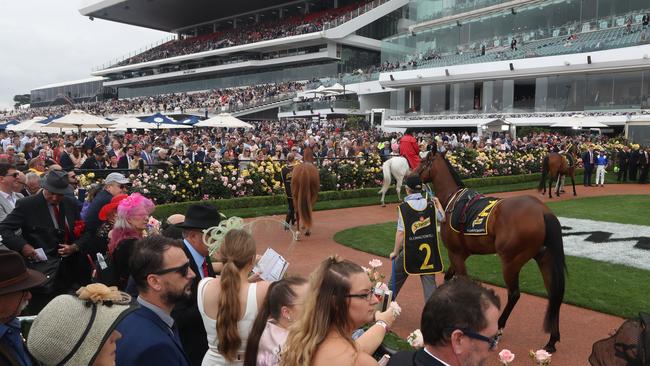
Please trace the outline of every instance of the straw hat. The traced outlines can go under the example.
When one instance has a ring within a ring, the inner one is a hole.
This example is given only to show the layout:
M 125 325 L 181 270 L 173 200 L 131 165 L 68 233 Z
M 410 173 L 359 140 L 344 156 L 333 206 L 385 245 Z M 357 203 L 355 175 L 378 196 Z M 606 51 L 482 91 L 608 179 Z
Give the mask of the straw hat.
M 55 298 L 39 313 L 30 330 L 27 346 L 30 352 L 34 357 L 45 365 L 92 365 L 97 355 L 117 324 L 128 314 L 137 308 L 130 305 L 130 296 L 119 291 L 114 287 L 110 288 L 102 284 L 93 284 L 79 289 L 78 296 L 68 295 L 61 295 Z

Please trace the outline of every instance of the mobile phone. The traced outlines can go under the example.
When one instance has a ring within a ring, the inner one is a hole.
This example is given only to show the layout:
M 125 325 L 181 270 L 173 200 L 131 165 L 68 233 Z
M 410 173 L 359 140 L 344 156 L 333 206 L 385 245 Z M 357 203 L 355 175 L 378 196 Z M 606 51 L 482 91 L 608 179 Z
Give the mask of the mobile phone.
M 388 354 L 384 354 L 380 360 L 378 361 L 378 365 L 381 366 L 386 366 L 390 360 L 390 356 Z

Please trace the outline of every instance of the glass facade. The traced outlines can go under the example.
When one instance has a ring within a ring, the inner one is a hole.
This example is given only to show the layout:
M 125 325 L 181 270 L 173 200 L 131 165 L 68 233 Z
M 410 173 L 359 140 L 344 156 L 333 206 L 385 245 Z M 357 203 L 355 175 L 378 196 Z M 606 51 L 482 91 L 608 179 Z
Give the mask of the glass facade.
M 223 75 L 172 82 L 168 82 L 149 85 L 144 85 L 119 87 L 118 93 L 120 98 L 130 98 L 163 94 L 178 93 L 214 89 L 236 87 L 269 83 L 274 83 L 290 81 L 311 80 L 318 75 L 322 75 L 326 77 L 336 77 L 338 72 L 338 63 L 335 62 L 321 64 L 307 65 L 291 68 L 283 68 L 263 70 L 255 70 L 247 72 L 241 72 L 234 74 Z
M 440 114 L 489 113 L 546 112 L 616 110 L 634 110 L 650 108 L 650 70 L 638 70 L 612 73 L 572 74 L 541 76 L 535 78 L 500 80 L 485 80 L 448 84 L 427 85 L 419 87 L 408 87 L 391 93 L 391 108 L 403 113 Z
M 32 90 L 31 93 L 31 103 L 35 106 L 50 104 L 58 99 L 69 98 L 75 101 L 82 101 L 102 95 L 103 91 L 102 84 L 103 83 L 100 79 L 99 81 L 95 81 L 75 84 L 56 87 Z
M 414 34 L 403 34 L 385 39 L 382 51 L 382 62 L 391 62 L 411 59 L 425 55 L 462 55 L 470 53 L 479 54 L 484 46 L 488 51 L 509 50 L 512 39 L 516 39 L 519 47 L 529 42 L 556 37 L 566 37 L 576 34 L 625 26 L 627 19 L 631 19 L 634 24 L 640 23 L 644 13 L 650 8 L 650 3 L 644 0 L 551 0 L 471 17 L 462 18 L 457 21 L 443 23 L 418 31 Z M 429 19 L 437 19 L 453 14 L 457 14 L 504 2 L 493 0 L 413 0 L 410 6 L 409 18 L 417 23 Z

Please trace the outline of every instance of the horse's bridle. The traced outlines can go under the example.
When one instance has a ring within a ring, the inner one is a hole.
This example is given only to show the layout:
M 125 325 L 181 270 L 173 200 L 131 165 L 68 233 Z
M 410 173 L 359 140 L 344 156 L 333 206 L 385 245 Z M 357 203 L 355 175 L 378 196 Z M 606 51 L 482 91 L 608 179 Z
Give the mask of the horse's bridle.
M 433 151 L 430 151 L 425 158 L 416 169 L 415 171 L 418 175 L 419 176 L 421 172 L 431 168 L 430 167 L 433 161 L 436 157 L 437 153 Z M 448 205 L 449 201 L 450 198 L 458 192 L 461 190 L 459 189 L 455 191 L 450 193 L 445 199 L 440 201 L 442 205 Z M 425 185 L 429 191 L 428 185 Z M 433 192 L 431 192 L 431 196 L 433 197 Z M 432 155 L 433 153 L 433 157 L 429 157 Z M 424 164 L 422 163 L 426 163 L 426 165 Z M 433 181 L 432 184 L 433 186 Z

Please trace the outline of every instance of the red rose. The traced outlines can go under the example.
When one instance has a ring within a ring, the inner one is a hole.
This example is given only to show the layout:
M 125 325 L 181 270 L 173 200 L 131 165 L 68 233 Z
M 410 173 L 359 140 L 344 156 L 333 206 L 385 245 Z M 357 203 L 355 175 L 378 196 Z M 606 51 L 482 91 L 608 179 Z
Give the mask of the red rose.
M 78 238 L 82 235 L 85 230 L 85 222 L 82 220 L 77 220 L 74 225 L 74 227 L 73 232 L 75 237 Z

